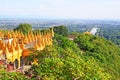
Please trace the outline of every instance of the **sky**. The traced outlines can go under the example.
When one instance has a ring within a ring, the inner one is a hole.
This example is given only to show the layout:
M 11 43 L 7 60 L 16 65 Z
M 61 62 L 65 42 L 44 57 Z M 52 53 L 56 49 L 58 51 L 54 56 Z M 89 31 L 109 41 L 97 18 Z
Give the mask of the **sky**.
M 67 19 L 120 19 L 120 0 L 0 0 L 0 18 L 8 17 L 11 18 L 44 18 Z

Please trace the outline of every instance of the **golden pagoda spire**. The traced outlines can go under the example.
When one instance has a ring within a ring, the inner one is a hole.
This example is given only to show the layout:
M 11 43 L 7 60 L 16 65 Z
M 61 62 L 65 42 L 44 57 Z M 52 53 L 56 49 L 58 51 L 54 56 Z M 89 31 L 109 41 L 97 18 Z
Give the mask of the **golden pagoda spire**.
M 9 51 L 7 47 L 5 47 L 5 54 L 9 54 Z
M 9 41 L 8 41 L 6 45 L 6 48 L 7 46 L 9 50 L 11 46 L 11 45 Z
M 13 52 L 11 53 L 15 52 L 15 44 L 11 44 L 10 52 Z
M 37 42 L 35 42 L 34 47 L 36 50 L 40 50 L 40 47 L 39 47 Z
M 31 37 L 30 36 L 29 34 L 27 37 L 28 38 L 28 42 L 31 43 L 32 41 Z
M 9 32 L 7 33 L 8 39 L 12 38 L 11 32 L 10 34 Z
M 16 42 L 17 42 L 16 38 L 14 38 L 11 44 L 11 45 L 16 46 Z
M 25 37 L 24 36 L 24 35 L 21 31 L 21 38 Z
M 21 39 L 21 35 L 20 32 L 18 32 L 17 39 Z
M 6 51 L 5 49 L 5 45 L 3 43 L 1 51 L 2 49 L 3 53 L 4 55 Z
M 34 40 L 37 41 L 37 35 L 34 35 Z
M 3 40 L 0 40 L 0 50 L 2 50 L 3 44 Z
M 28 44 L 28 39 L 26 35 L 24 38 L 24 43 L 27 44 Z
M 34 36 L 35 35 L 31 35 L 31 38 L 32 42 L 35 41 Z
M 43 38 L 41 43 L 43 50 L 45 47 L 44 38 Z
M 2 56 L 3 55 L 3 51 L 1 49 L 0 51 L 0 56 Z
M 23 41 L 20 45 L 20 47 L 22 50 L 26 49 L 24 44 Z

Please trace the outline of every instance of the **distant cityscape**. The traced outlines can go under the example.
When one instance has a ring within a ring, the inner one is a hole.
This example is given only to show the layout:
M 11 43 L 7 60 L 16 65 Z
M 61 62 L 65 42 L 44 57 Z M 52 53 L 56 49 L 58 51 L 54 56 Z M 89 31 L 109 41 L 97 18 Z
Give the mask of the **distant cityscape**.
M 62 20 L 63 19 L 59 20 L 57 20 L 53 19 L 55 20 L 49 19 L 51 20 L 47 19 L 49 20 L 45 19 L 12 19 L 14 20 L 10 19 L 1 19 L 0 22 L 0 29 L 13 29 L 17 27 L 18 27 L 19 24 L 24 23 L 28 23 L 32 25 L 33 27 L 33 29 L 42 29 L 54 26 L 65 25 L 67 27 L 68 27 L 69 32 L 81 32 L 90 31 L 92 28 L 97 27 L 95 28 L 107 27 L 112 27 L 110 26 L 115 27 L 116 27 L 120 26 L 120 21 L 118 20 L 66 20 L 68 19 Z

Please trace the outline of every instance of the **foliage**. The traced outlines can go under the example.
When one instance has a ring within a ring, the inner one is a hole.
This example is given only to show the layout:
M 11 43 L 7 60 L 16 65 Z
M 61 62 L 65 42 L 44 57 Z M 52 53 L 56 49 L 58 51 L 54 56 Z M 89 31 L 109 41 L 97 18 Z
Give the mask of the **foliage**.
M 0 80 L 28 80 L 28 78 L 25 78 L 27 77 L 22 74 L 23 73 L 17 72 L 7 72 L 6 70 L 2 68 L 1 70 L 0 68 Z
M 106 73 L 104 69 L 99 66 L 99 65 L 93 57 L 92 57 L 88 60 L 83 58 L 80 50 L 74 42 L 69 40 L 67 38 L 58 35 L 54 37 L 54 45 L 50 46 L 47 46 L 44 50 L 40 52 L 40 51 L 33 50 L 33 54 L 35 54 L 37 55 L 33 57 L 36 58 L 37 58 L 39 64 L 36 66 L 34 65 L 33 64 L 31 72 L 32 70 L 34 74 L 32 78 L 32 79 L 36 79 L 37 76 L 38 78 L 43 80 L 46 79 L 57 80 L 55 79 L 62 80 L 71 80 L 75 79 L 80 80 L 91 80 L 89 79 L 96 80 L 103 80 L 101 79 L 109 80 L 111 77 L 112 76 L 107 73 Z
M 120 51 L 119 47 L 118 47 L 111 42 L 107 40 L 103 39 L 105 38 L 100 38 L 96 36 L 88 35 L 82 35 L 82 34 L 78 36 L 79 37 L 75 39 L 74 42 L 78 44 L 79 48 L 84 51 L 83 56 L 82 54 L 83 58 L 84 58 L 88 60 L 89 60 L 89 57 L 93 57 L 100 65 L 102 67 L 106 70 L 106 72 L 111 74 L 112 78 L 115 80 L 119 80 L 120 78 L 120 67 L 119 69 L 120 63 Z
M 67 36 L 68 34 L 68 28 L 66 26 L 60 25 L 62 26 L 54 26 L 54 29 L 53 29 L 56 35 L 57 34 L 64 36 Z
M 117 45 L 120 45 L 120 29 L 119 25 L 113 25 L 111 26 L 107 27 L 109 26 L 105 27 L 106 26 L 102 27 L 101 28 L 99 35 L 100 36 L 106 38 L 107 40 L 111 40 L 113 42 Z
M 103 72 L 105 71 L 98 66 L 96 64 L 96 67 L 94 63 L 93 65 L 93 60 L 91 64 L 91 60 L 87 62 L 83 61 L 83 60 L 78 58 L 78 59 L 67 57 L 66 59 L 60 58 L 44 58 L 39 65 L 35 67 L 34 72 L 36 72 L 40 77 L 40 78 L 44 80 L 45 79 L 50 79 L 54 80 L 52 79 L 56 80 L 54 79 L 63 80 L 68 80 L 77 79 L 81 80 L 92 79 L 109 79 L 110 77 L 110 75 L 106 73 Z
M 22 34 L 28 34 L 31 30 L 32 32 L 32 25 L 28 24 L 24 23 L 26 24 L 20 24 L 16 29 L 15 27 L 14 31 L 19 31 L 24 33 Z

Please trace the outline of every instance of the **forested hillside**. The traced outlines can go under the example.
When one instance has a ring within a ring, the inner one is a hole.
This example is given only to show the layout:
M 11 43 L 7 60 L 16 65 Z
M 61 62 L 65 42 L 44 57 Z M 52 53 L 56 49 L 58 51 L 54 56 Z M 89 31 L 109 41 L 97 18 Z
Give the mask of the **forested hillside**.
M 110 26 L 106 26 L 99 28 L 101 29 L 99 35 L 101 37 L 103 37 L 107 39 L 107 40 L 111 40 L 113 42 L 117 45 L 120 45 L 120 26 L 119 25 L 115 26 L 114 25 Z
M 54 79 L 63 80 L 71 80 L 76 79 L 78 80 L 101 79 L 105 80 L 104 79 L 108 80 L 108 79 L 112 78 L 111 74 L 110 74 L 102 67 L 100 67 L 99 63 L 96 58 L 92 57 L 86 56 L 85 55 L 86 52 L 84 52 L 72 41 L 71 41 L 64 37 L 59 35 L 56 35 L 54 38 L 54 44 L 55 45 L 46 47 L 46 49 L 41 52 L 38 53 L 38 55 L 36 55 L 36 59 L 37 58 L 39 63 L 38 66 L 33 66 L 33 69 L 34 73 L 38 74 L 35 76 L 39 76 L 42 79 L 51 79 L 56 80 Z
M 110 74 L 112 79 L 117 80 L 119 80 L 120 78 L 120 66 L 119 68 L 120 64 L 120 48 L 116 46 L 116 45 L 109 41 L 103 38 L 100 38 L 96 36 L 88 35 L 79 35 L 78 38 L 77 38 L 74 40 L 78 45 L 81 50 L 83 50 L 83 52 L 82 57 L 86 59 L 84 60 L 89 60 L 90 58 L 94 58 L 96 60 L 100 67 L 102 67 L 105 71 L 106 72 Z
M 33 61 L 36 60 L 36 64 L 31 66 L 33 67 L 28 71 L 27 70 L 27 74 L 23 75 L 18 75 L 22 77 L 16 77 L 17 74 L 20 74 L 18 73 L 14 73 L 12 74 L 8 72 L 0 73 L 0 75 L 2 75 L 1 79 L 5 79 L 3 78 L 5 77 L 9 79 L 14 79 L 23 80 L 23 79 L 27 80 L 28 78 L 24 77 L 26 76 L 30 76 L 29 80 L 30 79 L 35 80 L 39 79 L 42 80 L 120 80 L 120 48 L 118 47 L 113 43 L 112 42 L 100 37 L 91 35 L 92 34 L 74 34 L 76 37 L 73 41 L 68 39 L 67 36 L 62 36 L 66 34 L 61 34 L 58 32 L 56 30 L 55 35 L 53 38 L 53 45 L 49 46 L 46 46 L 45 50 L 39 51 L 31 48 L 30 51 L 31 53 L 29 57 L 28 58 L 29 61 Z M 67 30 L 65 29 L 67 28 L 63 28 L 63 31 Z M 60 34 L 58 36 L 57 32 L 58 33 Z
M 56 80 L 54 79 L 63 80 L 71 80 L 75 79 L 80 80 L 88 80 L 92 79 L 92 80 L 96 79 L 101 80 L 110 80 L 108 79 L 119 80 L 120 78 L 120 67 L 119 69 L 120 63 L 120 49 L 111 42 L 104 39 L 105 38 L 100 38 L 96 36 L 89 35 L 79 34 L 79 36 L 73 41 L 68 40 L 67 38 L 60 35 L 56 35 L 54 38 L 53 42 L 53 46 L 50 46 L 46 47 L 46 49 L 41 52 L 38 52 L 38 54 L 36 56 L 37 59 L 39 64 L 37 66 L 33 66 L 33 68 L 32 68 L 35 74 L 35 76 L 39 77 L 42 79 L 51 79 Z M 34 52 L 36 52 L 35 50 Z
M 118 80 L 120 79 L 120 67 L 119 69 L 120 63 L 120 49 L 110 41 L 106 40 L 106 39 L 95 36 L 88 34 L 76 34 L 77 38 L 73 41 L 70 40 L 66 37 L 62 37 L 66 34 L 61 34 L 58 32 L 67 31 L 66 28 L 61 28 L 63 29 L 58 28 L 54 29 L 58 31 L 55 32 L 55 36 L 53 39 L 53 45 L 51 46 L 46 47 L 46 49 L 41 52 L 38 52 L 38 53 L 35 58 L 37 58 L 39 63 L 38 66 L 33 66 L 32 70 L 33 68 L 34 73 L 37 73 L 36 77 L 37 76 L 38 76 L 42 79 L 48 79 L 71 80 L 76 79 L 81 80 L 94 79 L 107 80 L 111 79 Z M 35 50 L 34 52 L 36 52 Z

